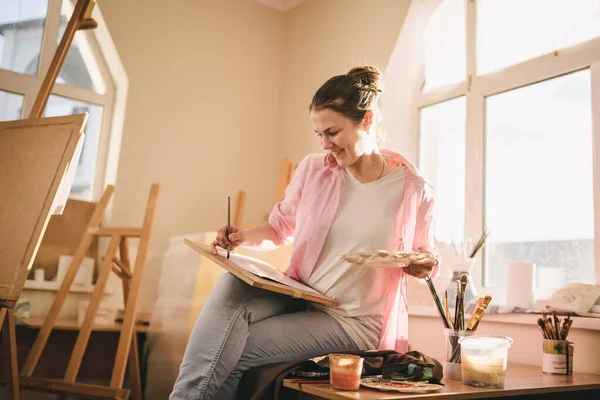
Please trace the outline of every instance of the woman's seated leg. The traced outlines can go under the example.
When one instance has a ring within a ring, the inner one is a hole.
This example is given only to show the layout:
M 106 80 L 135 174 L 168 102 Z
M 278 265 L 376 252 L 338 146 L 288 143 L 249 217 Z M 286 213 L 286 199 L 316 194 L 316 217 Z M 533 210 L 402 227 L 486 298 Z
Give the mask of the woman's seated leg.
M 213 399 L 224 381 L 238 362 L 247 341 L 250 326 L 267 318 L 284 313 L 296 311 L 305 307 L 304 301 L 249 286 L 231 274 L 228 273 L 222 276 L 210 295 L 197 320 L 190 336 L 180 368 L 179 374 L 170 398 L 172 400 L 185 399 Z
M 250 326 L 248 340 L 238 363 L 217 394 L 218 400 L 235 399 L 237 395 L 237 388 L 244 372 L 251 368 L 264 364 L 304 360 L 332 352 L 342 352 L 359 350 L 357 346 L 334 318 L 325 312 L 312 309 L 307 309 L 295 312 L 283 314 L 265 319 Z

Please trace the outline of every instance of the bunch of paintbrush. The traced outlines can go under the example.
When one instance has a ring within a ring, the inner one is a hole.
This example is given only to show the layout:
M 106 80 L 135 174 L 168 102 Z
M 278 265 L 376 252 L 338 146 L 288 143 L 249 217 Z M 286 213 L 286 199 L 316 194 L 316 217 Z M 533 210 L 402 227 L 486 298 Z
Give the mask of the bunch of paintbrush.
M 560 318 L 557 317 L 556 311 L 553 311 L 551 317 L 548 317 L 544 311 L 542 314 L 542 318 L 539 318 L 537 322 L 542 332 L 544 339 L 553 340 L 566 340 L 573 320 L 571 320 L 570 315 L 563 319 L 562 323 L 560 322 Z
M 462 274 L 460 280 L 457 280 L 456 303 L 454 317 L 453 319 L 448 307 L 448 293 L 445 291 L 445 303 L 443 307 L 431 280 L 428 276 L 425 280 L 430 290 L 435 304 L 443 324 L 444 328 L 458 331 L 462 330 L 475 331 L 484 314 L 487 307 L 491 300 L 491 296 L 487 296 L 479 298 L 474 311 L 470 319 L 466 325 L 464 319 L 464 299 L 468 282 L 468 274 Z M 460 351 L 459 336 L 449 337 L 452 348 L 452 353 L 451 362 L 460 362 Z
M 477 301 L 473 312 L 470 319 L 465 327 L 458 329 L 455 320 L 454 330 L 464 330 L 472 332 L 476 331 L 477 328 L 491 300 L 491 296 L 486 296 L 484 297 L 480 297 Z M 459 337 L 452 337 L 453 340 L 451 342 L 453 350 L 450 362 L 459 363 L 461 360 L 460 345 L 458 342 Z M 464 319 L 464 312 L 463 310 L 462 314 Z M 463 318 L 462 324 L 464 325 L 464 320 Z

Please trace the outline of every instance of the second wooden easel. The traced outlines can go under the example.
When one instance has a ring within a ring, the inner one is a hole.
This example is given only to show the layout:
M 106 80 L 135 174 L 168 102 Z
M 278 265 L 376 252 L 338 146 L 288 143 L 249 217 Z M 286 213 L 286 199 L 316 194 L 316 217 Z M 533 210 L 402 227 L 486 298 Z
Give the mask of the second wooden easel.
M 142 228 L 99 227 L 114 190 L 114 186 L 108 186 L 89 221 L 86 231 L 74 255 L 73 260 L 64 278 L 60 288 L 21 372 L 21 385 L 26 388 L 65 395 L 77 395 L 91 398 L 114 399 L 127 399 L 130 391 L 123 388 L 126 366 L 128 366 L 131 390 L 135 400 L 142 400 L 138 353 L 137 336 L 135 330 L 135 317 L 141 281 L 152 229 L 159 190 L 159 184 L 154 184 L 151 188 Z M 99 271 L 98 276 L 83 323 L 80 330 L 63 380 L 47 379 L 32 376 L 83 259 L 90 247 L 94 237 L 109 237 L 110 241 Z M 76 382 L 77 376 L 90 335 L 98 308 L 111 271 L 115 272 L 122 280 L 125 308 L 114 366 L 109 386 L 90 385 Z M 134 271 L 132 271 L 129 260 L 128 239 L 139 238 L 139 242 Z

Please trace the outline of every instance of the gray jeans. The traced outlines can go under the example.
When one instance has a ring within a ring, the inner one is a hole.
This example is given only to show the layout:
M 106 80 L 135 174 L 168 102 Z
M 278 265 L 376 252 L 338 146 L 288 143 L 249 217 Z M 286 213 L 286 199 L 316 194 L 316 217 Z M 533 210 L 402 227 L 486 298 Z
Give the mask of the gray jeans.
M 192 331 L 180 368 L 179 375 L 169 399 L 235 399 L 239 383 L 244 372 L 253 367 L 270 363 L 295 361 L 310 358 L 331 352 L 358 350 L 357 346 L 334 318 L 322 311 L 307 308 L 304 301 L 252 287 L 228 273 L 223 275 L 211 293 Z

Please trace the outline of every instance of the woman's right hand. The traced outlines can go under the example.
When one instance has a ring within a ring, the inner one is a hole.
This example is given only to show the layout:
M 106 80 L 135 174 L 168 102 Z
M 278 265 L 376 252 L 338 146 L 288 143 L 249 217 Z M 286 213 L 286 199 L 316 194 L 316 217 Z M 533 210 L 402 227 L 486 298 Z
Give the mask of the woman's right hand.
M 214 255 L 218 254 L 217 246 L 226 249 L 228 244 L 230 244 L 230 251 L 247 241 L 246 231 L 234 225 L 230 225 L 229 237 L 226 237 L 227 227 L 227 223 L 217 230 L 217 235 L 214 241 L 210 245 L 211 251 Z

